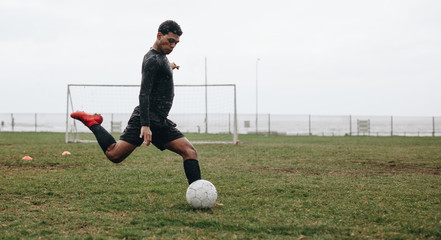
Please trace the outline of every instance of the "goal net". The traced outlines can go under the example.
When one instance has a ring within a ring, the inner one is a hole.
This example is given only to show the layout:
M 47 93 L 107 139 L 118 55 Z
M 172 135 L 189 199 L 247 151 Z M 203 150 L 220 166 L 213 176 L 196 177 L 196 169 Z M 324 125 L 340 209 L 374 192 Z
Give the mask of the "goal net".
M 236 143 L 238 139 L 237 126 L 236 95 L 236 86 L 233 84 L 212 84 L 208 85 L 175 85 L 175 96 L 172 108 L 168 118 L 177 124 L 177 128 L 193 143 Z M 102 85 L 80 84 L 68 84 L 67 91 L 66 130 L 65 139 L 66 143 L 73 142 L 96 142 L 95 138 L 89 129 L 80 122 L 71 118 L 70 113 L 77 111 L 84 111 L 88 113 L 97 113 L 102 115 L 104 120 L 102 126 L 114 135 L 115 139 L 119 139 L 119 136 L 125 128 L 132 112 L 135 107 L 139 104 L 138 99 L 140 89 L 140 85 Z

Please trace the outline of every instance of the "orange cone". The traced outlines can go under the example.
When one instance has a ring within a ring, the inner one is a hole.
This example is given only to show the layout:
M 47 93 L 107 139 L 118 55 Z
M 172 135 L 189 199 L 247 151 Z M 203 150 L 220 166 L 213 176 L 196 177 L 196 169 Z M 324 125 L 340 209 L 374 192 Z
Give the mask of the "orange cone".
M 24 160 L 31 160 L 33 159 L 29 156 L 25 156 L 21 159 Z
M 72 154 L 68 151 L 64 151 L 62 154 L 62 156 L 69 155 L 70 155 Z

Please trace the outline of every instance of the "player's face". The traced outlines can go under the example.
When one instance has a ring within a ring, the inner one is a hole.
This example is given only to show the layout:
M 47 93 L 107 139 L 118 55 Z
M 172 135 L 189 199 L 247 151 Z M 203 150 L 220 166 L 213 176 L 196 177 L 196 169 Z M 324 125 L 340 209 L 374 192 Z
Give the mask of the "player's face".
M 177 35 L 171 32 L 165 35 L 159 32 L 157 38 L 159 51 L 165 54 L 170 54 L 173 50 L 179 41 L 180 37 Z

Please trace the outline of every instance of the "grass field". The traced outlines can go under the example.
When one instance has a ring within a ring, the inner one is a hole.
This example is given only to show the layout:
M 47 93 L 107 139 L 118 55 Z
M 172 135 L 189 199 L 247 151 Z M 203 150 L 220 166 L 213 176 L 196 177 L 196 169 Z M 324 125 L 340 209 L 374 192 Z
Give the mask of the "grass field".
M 129 239 L 441 239 L 441 138 L 385 137 L 312 137 L 264 136 L 246 135 L 240 136 L 242 145 L 197 145 L 203 177 L 216 185 L 219 196 L 218 200 L 223 206 L 204 211 L 190 209 L 185 201 L 186 182 L 181 159 L 170 152 L 161 152 L 153 147 L 137 149 L 127 160 L 117 165 L 107 161 L 97 144 L 64 144 L 64 134 L 52 133 L 8 133 L 0 132 L 0 239 L 30 238 Z M 32 161 L 20 160 L 24 155 L 31 155 Z M 61 156 L 62 151 L 71 151 L 72 156 Z

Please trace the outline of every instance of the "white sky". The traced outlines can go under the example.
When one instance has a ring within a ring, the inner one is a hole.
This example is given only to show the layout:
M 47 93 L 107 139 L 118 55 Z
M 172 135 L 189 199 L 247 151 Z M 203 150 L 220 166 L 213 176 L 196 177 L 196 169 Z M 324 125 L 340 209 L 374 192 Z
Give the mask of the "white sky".
M 441 116 L 441 0 L 379 0 L 359 1 L 301 0 L 244 1 L 180 0 L 158 1 L 136 0 L 123 1 L 1 0 L 0 8 L 0 113 L 34 113 L 65 112 L 67 83 L 112 84 L 140 84 L 142 57 L 153 44 L 159 24 L 166 19 L 176 20 L 183 29 L 182 41 L 168 58 L 182 67 L 175 74 L 175 84 L 204 84 L 204 58 L 208 57 L 208 83 L 237 83 L 238 113 L 255 113 L 256 59 L 261 59 L 258 65 L 259 97 L 259 112 L 277 114 L 380 115 Z

